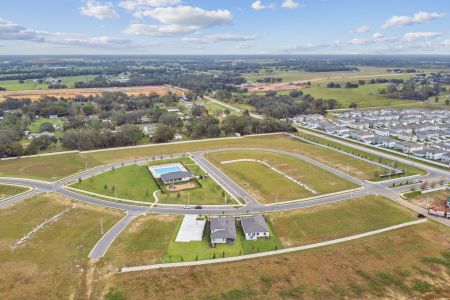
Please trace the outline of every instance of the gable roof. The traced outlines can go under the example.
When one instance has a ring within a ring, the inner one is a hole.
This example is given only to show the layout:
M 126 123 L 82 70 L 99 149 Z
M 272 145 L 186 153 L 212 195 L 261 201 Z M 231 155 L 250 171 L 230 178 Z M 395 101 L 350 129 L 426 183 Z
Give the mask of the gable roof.
M 244 233 L 268 232 L 269 230 L 268 226 L 263 216 L 261 215 L 257 215 L 255 216 L 247 217 L 243 217 L 241 218 L 241 222 Z

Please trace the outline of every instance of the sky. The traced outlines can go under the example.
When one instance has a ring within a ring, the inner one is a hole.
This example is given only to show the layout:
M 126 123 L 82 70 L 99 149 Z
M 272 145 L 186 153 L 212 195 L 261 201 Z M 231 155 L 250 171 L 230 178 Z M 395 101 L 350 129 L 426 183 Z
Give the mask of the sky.
M 12 55 L 53 54 L 57 55 L 80 54 L 286 54 L 450 54 L 450 0 L 249 0 L 68 0 L 0 0 L 0 55 Z

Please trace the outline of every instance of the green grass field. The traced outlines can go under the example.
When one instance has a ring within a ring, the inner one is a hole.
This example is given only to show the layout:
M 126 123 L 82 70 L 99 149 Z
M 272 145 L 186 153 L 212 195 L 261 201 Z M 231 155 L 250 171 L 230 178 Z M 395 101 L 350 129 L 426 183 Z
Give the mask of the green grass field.
M 132 165 L 115 169 L 84 180 L 71 185 L 71 187 L 98 194 L 113 197 L 146 202 L 154 202 L 153 192 L 160 190 L 163 183 L 160 181 L 159 185 L 153 177 L 146 166 Z M 212 178 L 205 179 L 197 179 L 196 188 L 179 192 L 173 192 L 157 193 L 159 203 L 176 204 L 190 204 L 194 205 L 199 204 L 207 205 L 236 203 Z M 196 177 L 205 173 L 189 158 L 183 158 L 152 162 L 150 165 L 156 165 L 168 163 L 182 162 Z M 225 203 L 225 195 L 227 198 L 227 203 Z
M 8 91 L 30 90 L 39 89 L 48 89 L 48 84 L 46 83 L 39 84 L 39 83 L 33 81 L 33 79 L 24 80 L 24 83 L 19 83 L 19 80 L 8 80 L 0 81 L 0 87 L 4 87 Z M 62 84 L 67 85 L 68 88 L 73 88 L 75 82 L 90 80 L 94 79 L 95 75 L 82 75 L 80 76 L 76 76 L 60 77 L 56 78 L 62 80 Z
M 9 247 L 14 241 L 30 231 L 39 223 L 72 205 L 71 201 L 52 194 L 44 194 L 0 211 L 0 272 L 9 276 L 3 276 L 0 280 L 0 299 L 67 299 L 72 297 L 85 299 L 88 284 L 86 274 L 89 264 L 87 256 L 91 249 L 101 236 L 100 219 L 106 232 L 122 216 L 117 212 L 96 207 L 91 207 L 81 204 L 62 216 L 56 221 L 47 225 L 39 231 L 24 245 L 18 248 L 12 253 Z
M 0 183 L 0 201 L 2 201 L 10 197 L 24 192 L 28 190 L 27 188 L 18 186 L 6 185 L 1 185 Z
M 272 203 L 276 201 L 277 193 L 279 202 L 304 198 L 356 188 L 358 186 L 335 175 L 297 158 L 275 153 L 251 151 L 231 151 L 229 152 L 218 152 L 208 154 L 208 158 L 239 184 L 248 190 L 255 198 L 264 203 Z M 239 162 L 227 164 L 220 164 L 224 161 L 234 160 L 235 159 L 254 159 L 268 163 L 270 166 L 292 177 L 316 191 L 316 194 L 297 184 L 271 169 L 257 162 Z
M 147 156 L 158 156 L 162 154 L 168 154 L 195 151 L 202 149 L 212 149 L 240 147 L 265 147 L 283 150 L 301 154 L 312 158 L 344 172 L 348 172 L 355 177 L 362 179 L 368 179 L 373 178 L 376 167 L 358 159 L 323 148 L 316 146 L 279 134 L 280 135 L 259 136 L 218 140 L 195 141 L 188 143 L 183 143 L 152 145 L 145 147 L 126 149 L 114 149 L 103 151 L 79 154 L 75 153 L 69 154 L 60 154 L 46 157 L 24 158 L 13 160 L 6 160 L 0 161 L 0 176 L 23 177 L 46 180 L 54 180 L 65 177 L 85 169 L 86 167 L 91 168 L 106 163 L 115 162 Z M 380 167 L 380 172 L 384 169 Z
M 148 202 L 155 202 L 152 193 L 159 189 L 159 188 L 146 166 L 131 165 L 131 166 L 122 167 L 89 178 L 71 185 L 71 187 L 107 196 L 139 201 Z
M 416 219 L 416 214 L 408 210 L 386 198 L 379 196 L 370 195 L 364 197 L 333 204 L 322 205 L 318 207 L 307 209 L 288 212 L 270 214 L 269 217 L 280 239 L 285 247 L 301 245 L 334 239 L 391 226 Z

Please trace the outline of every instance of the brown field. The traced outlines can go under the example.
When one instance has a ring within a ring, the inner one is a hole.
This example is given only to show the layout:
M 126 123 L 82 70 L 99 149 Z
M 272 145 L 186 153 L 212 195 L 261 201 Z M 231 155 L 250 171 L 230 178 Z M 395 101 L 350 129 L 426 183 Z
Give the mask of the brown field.
M 443 299 L 450 291 L 450 287 L 448 283 L 450 254 L 448 250 L 450 245 L 448 229 L 432 222 L 388 232 L 359 240 L 307 251 L 230 263 L 119 274 L 97 270 L 96 276 L 100 279 L 93 294 L 100 299 L 106 294 L 106 299 L 340 299 L 371 299 L 375 298 L 414 299 Z
M 421 194 L 415 195 L 411 197 L 408 197 L 408 200 L 413 203 L 424 208 L 435 208 L 443 210 L 449 209 L 446 207 L 447 200 L 450 196 L 450 190 L 439 190 L 441 191 L 436 191 L 428 193 Z
M 93 96 L 98 95 L 104 92 L 123 92 L 129 95 L 133 95 L 146 94 L 156 93 L 161 95 L 166 94 L 170 91 L 179 95 L 180 91 L 164 86 L 140 86 L 138 87 L 121 87 L 99 88 L 83 88 L 77 89 L 73 88 L 69 89 L 62 89 L 34 90 L 12 91 L 0 91 L 0 100 L 7 98 L 29 98 L 35 101 L 39 100 L 43 96 L 50 96 L 57 97 L 72 98 L 78 95 L 88 96 L 92 95 Z

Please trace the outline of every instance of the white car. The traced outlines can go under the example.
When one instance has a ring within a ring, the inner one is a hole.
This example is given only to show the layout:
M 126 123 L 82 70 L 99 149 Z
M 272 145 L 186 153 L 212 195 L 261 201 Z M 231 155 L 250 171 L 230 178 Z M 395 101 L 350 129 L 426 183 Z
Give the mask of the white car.
M 186 205 L 185 204 L 184 209 L 190 209 L 192 207 L 190 205 Z

